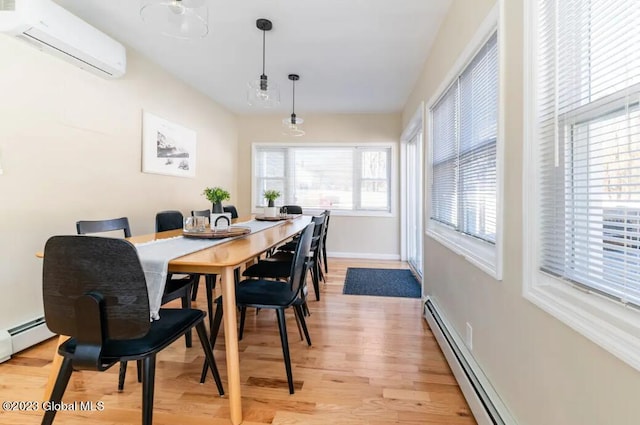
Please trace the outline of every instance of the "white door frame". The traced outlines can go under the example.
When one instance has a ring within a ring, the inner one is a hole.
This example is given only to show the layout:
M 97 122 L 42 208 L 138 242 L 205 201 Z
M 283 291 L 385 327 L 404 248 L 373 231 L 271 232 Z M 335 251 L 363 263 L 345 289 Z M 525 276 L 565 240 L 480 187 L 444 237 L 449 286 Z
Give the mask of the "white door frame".
M 407 124 L 402 133 L 400 140 L 401 144 L 400 155 L 400 182 L 401 188 L 400 193 L 401 221 L 400 226 L 401 240 L 400 253 L 402 261 L 408 261 L 407 248 L 407 193 L 408 185 L 405 171 L 407 165 L 407 161 L 405 145 L 409 143 L 419 132 L 423 133 L 422 143 L 424 144 L 424 115 L 425 107 L 424 102 L 421 102 L 412 117 Z M 422 172 L 424 171 L 423 157 L 420 160 Z M 422 235 L 417 236 L 422 242 L 423 238 Z M 424 223 L 424 216 L 419 219 Z M 424 153 L 424 145 L 422 152 Z

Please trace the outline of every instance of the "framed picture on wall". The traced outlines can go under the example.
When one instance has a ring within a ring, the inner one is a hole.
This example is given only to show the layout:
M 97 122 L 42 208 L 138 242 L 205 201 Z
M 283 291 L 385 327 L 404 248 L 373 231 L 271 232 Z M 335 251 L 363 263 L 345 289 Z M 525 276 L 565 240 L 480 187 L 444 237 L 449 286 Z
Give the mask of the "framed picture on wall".
M 192 130 L 147 112 L 143 110 L 142 135 L 142 172 L 185 177 L 196 177 L 196 132 Z

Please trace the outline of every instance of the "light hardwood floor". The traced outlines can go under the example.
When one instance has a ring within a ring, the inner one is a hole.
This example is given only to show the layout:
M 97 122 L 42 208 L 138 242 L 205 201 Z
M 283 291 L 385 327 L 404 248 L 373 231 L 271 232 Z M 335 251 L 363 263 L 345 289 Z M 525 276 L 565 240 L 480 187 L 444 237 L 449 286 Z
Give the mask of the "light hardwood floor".
M 292 312 L 287 312 L 287 323 L 296 393 L 289 395 L 275 316 L 272 311 L 248 312 L 244 338 L 240 343 L 240 357 L 244 424 L 386 425 L 390 424 L 471 425 L 476 423 L 437 344 L 421 314 L 421 302 L 417 299 L 343 295 L 342 290 L 346 269 L 352 267 L 407 268 L 402 262 L 331 259 L 327 283 L 322 286 L 321 301 L 316 302 L 310 286 L 310 316 L 307 320 L 313 345 L 309 347 L 300 339 Z M 203 355 L 194 334 L 194 347 L 186 350 L 183 338 L 159 354 L 156 373 L 154 425 L 229 424 L 227 398 L 219 398 L 210 375 L 204 385 L 199 384 Z M 117 366 L 106 372 L 74 372 L 63 401 L 103 401 L 105 410 L 88 412 L 59 412 L 54 423 L 71 425 L 86 424 L 140 424 L 141 389 L 132 363 L 128 373 L 124 391 L 117 392 Z M 41 401 L 56 342 L 55 338 L 25 351 L 0 365 L 0 401 Z M 40 424 L 42 412 L 11 412 L 0 410 L 0 424 Z M 221 332 L 214 352 L 226 387 L 226 366 L 224 358 L 224 337 Z M 205 293 L 202 289 L 195 305 L 206 309 Z

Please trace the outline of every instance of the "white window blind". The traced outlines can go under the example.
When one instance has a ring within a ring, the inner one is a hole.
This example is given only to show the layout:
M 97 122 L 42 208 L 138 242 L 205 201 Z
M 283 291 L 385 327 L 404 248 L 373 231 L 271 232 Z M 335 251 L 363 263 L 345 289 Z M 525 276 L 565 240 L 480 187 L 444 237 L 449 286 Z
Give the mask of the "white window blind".
M 364 146 L 282 145 L 254 145 L 254 206 L 262 206 L 265 202 L 263 196 L 264 191 L 268 189 L 277 189 L 283 194 L 275 203 L 276 205 L 295 204 L 307 209 L 326 209 L 352 211 L 390 212 L 391 206 L 390 180 L 391 176 L 391 146 Z
M 542 271 L 570 282 L 585 286 L 625 302 L 640 305 L 640 27 L 640 2 L 636 0 L 611 0 L 569 1 L 539 0 L 539 22 L 537 38 L 537 83 L 536 88 L 538 179 L 540 234 L 539 267 Z
M 497 33 L 494 33 L 432 108 L 432 162 L 431 219 L 448 226 L 457 231 L 495 244 L 497 213 L 497 183 L 496 162 L 498 82 Z

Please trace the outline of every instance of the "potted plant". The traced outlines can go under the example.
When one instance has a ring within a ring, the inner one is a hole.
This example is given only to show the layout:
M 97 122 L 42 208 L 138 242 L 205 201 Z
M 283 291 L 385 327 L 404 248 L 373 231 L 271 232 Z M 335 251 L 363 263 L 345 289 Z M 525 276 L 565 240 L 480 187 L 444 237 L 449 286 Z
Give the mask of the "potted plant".
M 208 187 L 203 191 L 203 195 L 213 204 L 212 213 L 223 213 L 222 201 L 230 199 L 230 193 L 226 190 L 217 186 L 212 188 Z
M 268 201 L 268 205 L 265 208 L 265 216 L 271 217 L 275 217 L 277 215 L 277 211 L 274 205 L 274 201 L 281 196 L 280 191 L 269 189 L 270 190 L 265 190 L 263 194 L 264 198 Z

